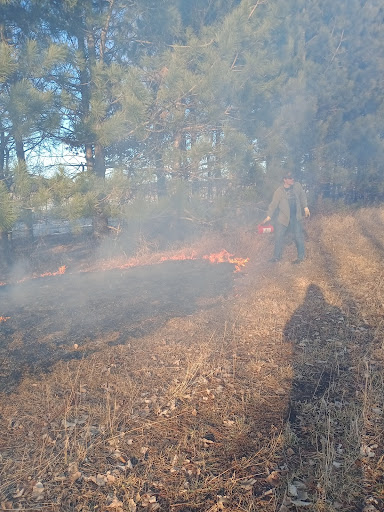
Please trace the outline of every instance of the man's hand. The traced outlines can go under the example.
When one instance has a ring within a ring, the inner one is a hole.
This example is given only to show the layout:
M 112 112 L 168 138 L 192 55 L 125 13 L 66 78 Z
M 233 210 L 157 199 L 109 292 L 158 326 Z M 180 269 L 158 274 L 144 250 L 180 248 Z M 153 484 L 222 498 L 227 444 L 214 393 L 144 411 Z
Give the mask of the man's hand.
M 262 222 L 261 224 L 265 224 L 271 220 L 271 217 L 267 216 Z
M 308 218 L 310 217 L 310 212 L 308 208 L 309 207 L 305 207 L 304 209 L 305 217 Z

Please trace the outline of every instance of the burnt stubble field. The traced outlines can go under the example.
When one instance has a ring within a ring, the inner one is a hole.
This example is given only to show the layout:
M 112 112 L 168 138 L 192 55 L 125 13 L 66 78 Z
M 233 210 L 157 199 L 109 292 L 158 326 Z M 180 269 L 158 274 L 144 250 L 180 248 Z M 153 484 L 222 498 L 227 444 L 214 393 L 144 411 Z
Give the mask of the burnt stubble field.
M 8 391 L 17 384 L 25 371 L 48 370 L 57 361 L 89 356 L 94 349 L 74 351 L 73 346 L 83 346 L 85 340 L 91 341 L 112 333 L 117 335 L 108 344 L 123 344 L 151 333 L 166 323 L 169 319 L 193 314 L 199 307 L 199 301 L 216 298 L 229 292 L 233 285 L 233 265 L 226 263 L 213 265 L 205 261 L 166 261 L 156 264 L 128 269 L 119 269 L 68 274 L 35 278 L 17 284 L 0 287 L 0 301 L 2 305 L 2 316 L 8 319 L 0 328 L 0 357 L 9 363 L 1 368 L 1 391 Z
M 53 273 L 64 263 L 67 267 L 65 274 L 41 277 L 42 268 L 29 269 L 30 279 L 0 286 L 0 381 L 0 510 L 83 511 L 125 512 L 160 511 L 356 511 L 372 512 L 384 510 L 384 319 L 384 209 L 367 208 L 358 210 L 316 215 L 306 223 L 308 257 L 302 265 L 291 265 L 296 253 L 292 245 L 287 246 L 283 261 L 275 266 L 267 262 L 272 250 L 272 237 L 257 234 L 247 226 L 231 233 L 208 235 L 187 250 L 201 255 L 223 250 L 250 261 L 237 273 L 233 263 L 212 263 L 200 257 L 180 262 L 175 252 L 136 256 L 134 265 L 111 257 L 90 260 L 88 249 L 76 246 L 78 258 L 74 258 L 74 243 L 46 247 L 30 260 L 50 262 L 46 270 Z

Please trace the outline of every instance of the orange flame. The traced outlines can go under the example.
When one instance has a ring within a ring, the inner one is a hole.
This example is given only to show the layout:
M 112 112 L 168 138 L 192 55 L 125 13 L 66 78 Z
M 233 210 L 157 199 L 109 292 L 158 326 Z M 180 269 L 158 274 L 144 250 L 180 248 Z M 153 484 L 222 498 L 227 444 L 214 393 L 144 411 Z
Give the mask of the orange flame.
M 66 266 L 64 265 L 60 267 L 59 267 L 58 271 L 57 271 L 53 273 L 49 272 L 42 274 L 39 276 L 37 277 L 41 277 L 52 276 L 61 275 L 65 273 L 66 269 Z
M 179 261 L 203 259 L 207 260 L 211 263 L 230 263 L 235 265 L 235 272 L 239 272 L 246 264 L 249 260 L 249 258 L 236 258 L 226 250 L 223 250 L 218 253 L 213 253 L 199 257 L 196 251 L 191 251 L 190 253 L 182 252 L 172 255 L 164 256 L 159 259 L 154 260 L 144 263 L 136 258 L 132 258 L 127 262 L 117 267 L 122 269 L 126 268 L 131 268 L 140 265 L 149 265 L 161 262 L 170 261 Z
M 207 259 L 212 263 L 222 263 L 227 262 L 235 265 L 235 271 L 238 272 L 244 267 L 249 260 L 249 258 L 244 259 L 242 258 L 234 258 L 232 254 L 228 253 L 226 250 L 222 250 L 221 252 L 203 256 L 203 259 Z
M 161 262 L 170 261 L 197 260 L 201 257 L 198 256 L 196 251 L 191 251 L 189 254 L 184 252 L 168 256 L 164 256 L 159 259 L 157 257 L 155 260 L 144 262 L 137 258 L 131 258 L 125 263 L 121 265 L 111 262 L 106 267 L 100 270 L 106 270 L 114 268 L 126 269 L 141 265 L 149 265 Z M 241 258 L 235 257 L 224 249 L 218 253 L 210 253 L 212 254 L 202 256 L 201 258 L 207 260 L 211 263 L 230 263 L 235 265 L 235 272 L 240 272 L 249 260 L 249 258 Z M 32 279 L 36 279 L 42 277 L 62 275 L 67 271 L 66 266 L 62 265 L 56 272 L 48 272 L 38 275 L 29 276 L 15 282 L 19 284 Z M 0 286 L 4 286 L 10 283 L 6 282 L 0 282 Z M 92 271 L 89 269 L 81 271 L 83 272 Z
M 11 318 L 9 317 L 0 316 L 0 324 L 3 323 L 4 323 Z
M 58 271 L 54 272 L 49 272 L 38 275 L 34 275 L 29 277 L 25 277 L 22 279 L 15 282 L 18 284 L 20 284 L 24 282 L 32 279 L 36 279 L 40 277 L 43 277 L 60 275 L 64 274 L 66 270 L 66 266 L 64 265 L 60 267 L 59 267 Z M 10 283 L 0 282 L 0 286 L 4 286 Z

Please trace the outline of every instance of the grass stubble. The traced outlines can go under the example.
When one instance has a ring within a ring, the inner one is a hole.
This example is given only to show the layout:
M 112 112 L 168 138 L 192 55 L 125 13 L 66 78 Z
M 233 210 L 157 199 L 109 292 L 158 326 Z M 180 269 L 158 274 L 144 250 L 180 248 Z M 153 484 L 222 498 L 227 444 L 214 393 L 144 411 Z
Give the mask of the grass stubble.
M 139 512 L 160 510 L 178 512 L 207 511 L 357 511 L 372 512 L 384 510 L 384 373 L 383 271 L 384 243 L 384 212 L 380 209 L 368 208 L 357 211 L 318 215 L 307 223 L 308 259 L 300 266 L 291 266 L 295 248 L 288 246 L 283 263 L 273 266 L 267 263 L 273 240 L 238 230 L 236 235 L 225 237 L 228 250 L 251 259 L 243 274 L 236 278 L 233 292 L 191 315 L 172 319 L 152 334 L 113 345 L 107 337 L 94 340 L 80 339 L 72 349 L 85 354 L 77 360 L 57 363 L 48 374 L 26 375 L 15 392 L 0 396 L 0 510 Z

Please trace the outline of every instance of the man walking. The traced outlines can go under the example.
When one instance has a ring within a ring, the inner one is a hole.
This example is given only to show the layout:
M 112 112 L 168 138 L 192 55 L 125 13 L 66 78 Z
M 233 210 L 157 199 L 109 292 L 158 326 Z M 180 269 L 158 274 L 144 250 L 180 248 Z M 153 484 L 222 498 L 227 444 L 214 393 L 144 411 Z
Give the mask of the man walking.
M 296 264 L 300 263 L 304 260 L 305 254 L 304 234 L 302 224 L 303 216 L 308 217 L 311 215 L 307 205 L 307 199 L 305 191 L 300 183 L 296 183 L 292 174 L 288 171 L 283 178 L 283 183 L 275 192 L 269 206 L 267 216 L 262 223 L 266 223 L 270 221 L 273 215 L 277 212 L 277 217 L 275 225 L 275 245 L 273 258 L 268 261 L 273 262 L 277 262 L 281 260 L 284 243 L 284 237 L 289 227 L 294 237 L 297 250 L 297 259 L 292 263 Z

